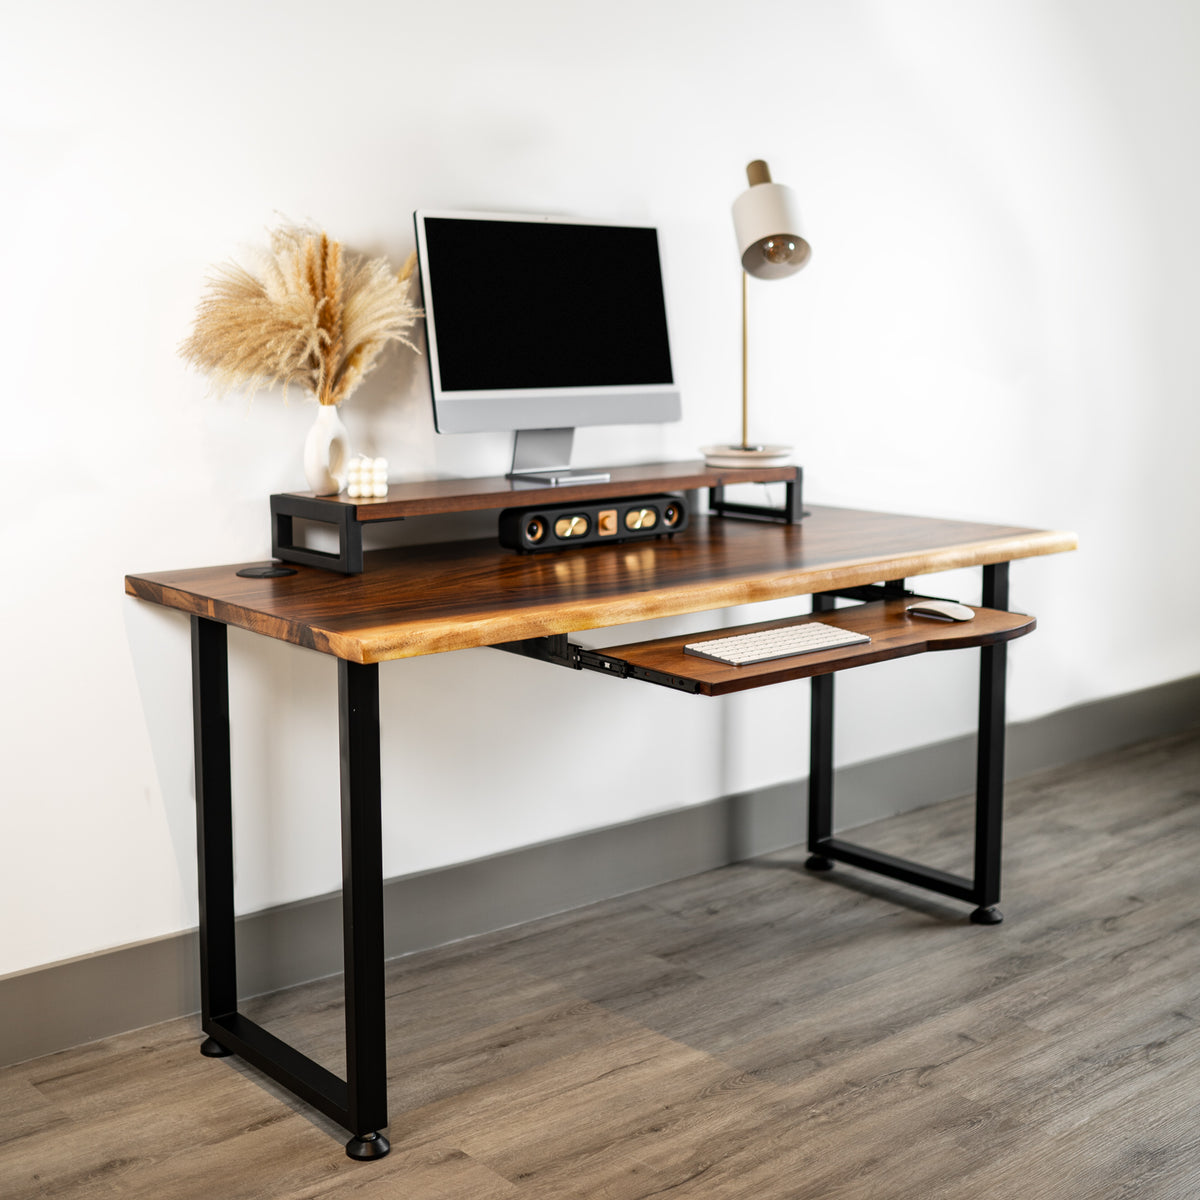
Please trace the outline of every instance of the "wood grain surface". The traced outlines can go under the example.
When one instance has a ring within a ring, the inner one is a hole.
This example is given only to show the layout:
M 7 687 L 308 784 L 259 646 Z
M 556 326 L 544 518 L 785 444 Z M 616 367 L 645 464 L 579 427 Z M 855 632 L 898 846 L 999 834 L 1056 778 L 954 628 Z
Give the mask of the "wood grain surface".
M 139 598 L 358 662 L 368 663 L 626 623 L 1068 550 L 1076 546 L 1074 534 L 815 506 L 801 526 L 702 518 L 673 538 L 524 555 L 501 549 L 493 539 L 438 544 L 369 553 L 363 575 L 345 576 L 316 567 L 297 567 L 295 576 L 263 580 L 238 578 L 240 564 L 126 576 L 126 592 Z
M 386 968 L 392 1153 L 379 1163 L 352 1163 L 342 1151 L 345 1134 L 237 1060 L 202 1058 L 198 1020 L 188 1017 L 0 1070 L 0 1195 L 7 1200 L 391 1200 L 1193 1200 L 1200 1195 L 1200 985 L 1195 863 L 1200 859 L 1200 735 L 1193 732 L 1009 783 L 1004 924 L 990 929 L 967 924 L 964 907 L 841 867 L 822 877 L 803 871 L 803 846 L 395 961 Z M 972 801 L 966 797 L 860 828 L 855 840 L 957 871 L 970 870 Z M 340 980 L 329 979 L 247 1003 L 248 1012 L 336 1066 L 342 1034 Z
M 926 652 L 982 646 L 1023 636 L 1036 628 L 1034 617 L 976 607 L 973 621 L 955 622 L 911 616 L 905 610 L 911 598 L 880 603 L 863 604 L 806 618 L 787 618 L 606 648 L 604 655 L 645 669 L 693 681 L 700 685 L 700 694 L 716 696 Z M 814 621 L 870 636 L 871 642 L 738 667 L 734 667 L 684 653 L 688 643 L 802 624 Z
M 493 510 L 507 507 L 565 503 L 606 498 L 625 498 L 665 491 L 679 491 L 745 483 L 789 481 L 795 477 L 796 467 L 788 466 L 730 469 L 708 467 L 702 460 L 607 468 L 611 478 L 607 482 L 550 486 L 505 477 L 459 478 L 392 483 L 386 497 L 352 500 L 348 496 L 316 497 L 310 492 L 291 493 L 335 506 L 353 508 L 360 523 L 442 513 Z

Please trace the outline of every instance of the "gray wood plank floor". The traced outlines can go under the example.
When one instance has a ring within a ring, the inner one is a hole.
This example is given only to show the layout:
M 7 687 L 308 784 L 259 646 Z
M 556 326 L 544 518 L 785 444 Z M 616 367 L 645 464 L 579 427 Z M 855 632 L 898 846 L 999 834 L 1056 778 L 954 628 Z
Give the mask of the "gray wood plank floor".
M 965 922 L 966 909 L 842 868 L 821 878 L 802 871 L 803 851 L 784 852 L 390 964 L 388 975 L 392 1155 L 377 1164 L 353 1164 L 343 1153 L 344 1134 L 238 1061 L 201 1058 L 195 1019 L 177 1020 L 0 1071 L 0 1198 L 42 1197 L 503 1199 L 756 1197 L 795 1200 L 1196 1199 L 1200 1182 L 1200 733 L 1148 743 L 1009 785 L 1003 926 L 980 929 Z M 971 804 L 958 800 L 856 830 L 855 840 L 967 873 Z M 247 1011 L 340 1071 L 341 981 L 332 979 L 247 1003 Z

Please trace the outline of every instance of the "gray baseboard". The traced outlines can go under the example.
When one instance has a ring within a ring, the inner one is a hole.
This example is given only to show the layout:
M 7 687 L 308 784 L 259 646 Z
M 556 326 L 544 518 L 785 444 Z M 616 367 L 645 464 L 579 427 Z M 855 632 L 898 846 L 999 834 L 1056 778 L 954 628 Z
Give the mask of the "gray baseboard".
M 805 835 L 802 780 L 433 871 L 388 881 L 385 888 L 386 953 L 390 958 L 559 912 L 802 842 Z M 195 930 L 0 977 L 0 1066 L 198 1011 L 197 936 Z M 1095 702 L 1008 727 L 1007 774 L 1012 778 L 1190 727 L 1200 718 L 1200 676 Z M 335 894 L 248 915 L 239 920 L 239 979 L 243 996 L 252 996 L 332 974 L 341 970 L 341 904 Z M 836 778 L 838 827 L 847 828 L 963 794 L 973 776 L 974 738 L 963 737 L 840 769 Z

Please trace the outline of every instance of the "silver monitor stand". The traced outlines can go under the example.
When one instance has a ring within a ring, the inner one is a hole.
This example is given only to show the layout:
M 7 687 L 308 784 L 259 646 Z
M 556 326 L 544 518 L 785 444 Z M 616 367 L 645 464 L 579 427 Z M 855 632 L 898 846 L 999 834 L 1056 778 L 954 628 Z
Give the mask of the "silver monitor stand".
M 600 471 L 572 470 L 569 466 L 574 434 L 574 426 L 550 429 L 518 430 L 515 435 L 513 460 L 509 479 L 544 486 L 606 482 L 610 480 L 610 473 Z

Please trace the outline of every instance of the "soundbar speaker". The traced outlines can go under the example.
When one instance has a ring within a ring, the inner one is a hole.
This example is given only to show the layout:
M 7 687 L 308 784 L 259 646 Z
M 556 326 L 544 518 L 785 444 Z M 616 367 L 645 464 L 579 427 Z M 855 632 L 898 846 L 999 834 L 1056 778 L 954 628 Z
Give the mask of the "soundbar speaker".
M 502 546 L 526 552 L 567 548 L 571 546 L 645 539 L 673 534 L 688 527 L 688 512 L 684 497 L 674 494 L 657 494 L 642 497 L 502 510 L 499 517 L 499 541 Z

